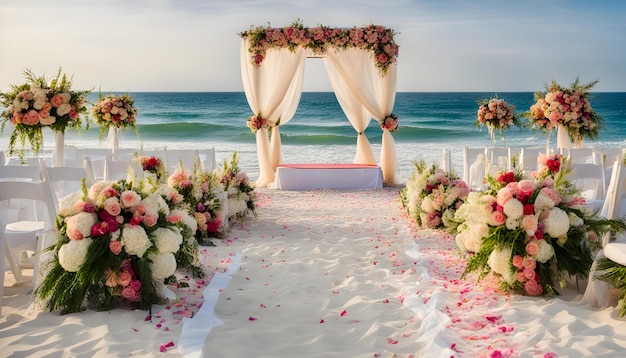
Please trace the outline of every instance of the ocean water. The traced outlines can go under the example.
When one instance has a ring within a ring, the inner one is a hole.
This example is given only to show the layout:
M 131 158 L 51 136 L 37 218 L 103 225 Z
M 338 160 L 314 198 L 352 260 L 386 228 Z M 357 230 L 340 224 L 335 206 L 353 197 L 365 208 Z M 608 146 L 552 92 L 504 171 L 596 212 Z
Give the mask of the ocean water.
M 255 137 L 246 126 L 246 118 L 252 114 L 243 92 L 173 92 L 153 93 L 130 93 L 138 110 L 138 138 L 130 128 L 120 134 L 120 147 L 143 148 L 148 154 L 151 149 L 166 146 L 171 149 L 215 148 L 218 162 L 229 158 L 235 150 L 240 155 L 240 167 L 253 178 L 258 177 Z M 492 144 L 487 129 L 474 126 L 478 99 L 493 97 L 496 93 L 464 92 L 460 93 L 414 93 L 402 92 L 397 94 L 393 112 L 399 116 L 399 131 L 393 133 L 398 157 L 400 181 L 406 181 L 413 170 L 413 161 L 421 159 L 439 163 L 443 148 L 452 149 L 452 162 L 458 174 L 462 171 L 462 146 L 483 147 Z M 352 162 L 356 149 L 356 133 L 347 120 L 332 92 L 304 92 L 298 109 L 291 121 L 281 127 L 284 163 L 338 163 Z M 585 142 L 586 146 L 626 147 L 626 92 L 614 93 L 593 93 L 590 99 L 591 105 L 606 121 L 598 140 Z M 497 136 L 496 146 L 528 146 L 545 147 L 548 141 L 553 148 L 556 144 L 556 133 L 550 138 L 543 133 L 526 128 L 513 127 L 504 132 L 505 140 Z M 98 138 L 99 128 L 92 124 L 89 130 L 65 132 L 65 144 L 83 147 L 106 147 L 106 140 Z M 527 111 L 534 102 L 533 92 L 497 93 L 497 95 L 516 107 L 516 115 Z M 365 132 L 378 159 L 380 155 L 381 131 L 377 122 L 373 120 Z M 0 139 L 0 148 L 6 150 L 11 128 L 7 127 Z M 53 133 L 45 133 L 45 148 L 49 150 L 53 147 Z M 97 94 L 92 93 L 89 99 L 94 103 L 97 99 Z

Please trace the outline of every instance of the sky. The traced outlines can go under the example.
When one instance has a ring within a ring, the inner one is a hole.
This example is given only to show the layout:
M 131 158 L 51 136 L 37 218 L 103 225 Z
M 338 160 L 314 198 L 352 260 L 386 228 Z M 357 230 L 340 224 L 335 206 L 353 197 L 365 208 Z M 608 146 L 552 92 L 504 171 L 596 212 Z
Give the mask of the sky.
M 259 26 L 283 27 L 299 19 L 306 26 L 354 27 L 375 24 L 394 29 L 399 46 L 397 91 L 404 92 L 478 91 L 484 92 L 541 91 L 552 79 L 566 86 L 579 77 L 582 82 L 600 81 L 594 90 L 603 92 L 626 91 L 626 1 L 532 0 L 507 1 L 487 0 L 258 0 L 54 0 L 0 0 L 0 91 L 8 91 L 11 85 L 24 83 L 23 71 L 28 68 L 38 75 L 53 77 L 59 68 L 73 77 L 74 88 L 128 92 L 151 91 L 243 91 L 240 68 L 240 32 Z M 304 91 L 332 91 L 321 59 L 307 59 L 305 66 Z

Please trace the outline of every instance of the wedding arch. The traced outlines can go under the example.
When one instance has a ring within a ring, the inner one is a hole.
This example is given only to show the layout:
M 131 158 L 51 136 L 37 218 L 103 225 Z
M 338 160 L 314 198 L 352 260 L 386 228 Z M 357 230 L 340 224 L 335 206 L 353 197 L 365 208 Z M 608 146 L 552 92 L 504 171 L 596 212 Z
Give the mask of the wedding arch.
M 244 91 L 253 115 L 248 118 L 248 126 L 255 133 L 260 173 L 256 186 L 264 187 L 273 182 L 276 169 L 282 160 L 280 126 L 287 124 L 294 116 L 301 97 L 304 72 L 304 64 L 307 57 L 322 57 L 334 92 L 343 111 L 357 133 L 357 150 L 354 160 L 354 164 L 377 164 L 369 142 L 364 132 L 373 117 L 379 122 L 383 131 L 380 160 L 384 184 L 396 185 L 397 160 L 394 140 L 391 132 L 397 130 L 398 117 L 392 113 L 395 100 L 396 89 L 398 45 L 394 42 L 394 30 L 382 26 L 370 25 L 365 27 L 335 28 L 322 26 L 307 28 L 296 22 L 283 28 L 257 27 L 241 33 L 241 68 Z

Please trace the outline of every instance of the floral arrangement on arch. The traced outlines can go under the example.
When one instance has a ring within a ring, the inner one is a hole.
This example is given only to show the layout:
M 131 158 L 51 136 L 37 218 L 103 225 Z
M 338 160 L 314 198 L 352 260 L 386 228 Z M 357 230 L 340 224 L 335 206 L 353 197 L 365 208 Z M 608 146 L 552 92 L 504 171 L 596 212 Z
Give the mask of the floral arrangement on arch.
M 225 217 L 224 212 L 224 206 L 220 198 L 221 194 L 224 190 L 220 183 L 216 173 L 205 172 L 196 167 L 191 175 L 181 168 L 169 176 L 167 182 L 169 187 L 176 189 L 181 195 L 180 202 L 194 219 L 196 226 L 194 233 L 195 238 L 198 244 L 214 246 L 210 238 L 222 238 L 226 232 L 224 223 Z
M 99 136 L 101 139 L 110 127 L 121 128 L 132 127 L 137 134 L 136 120 L 137 110 L 134 104 L 134 99 L 128 95 L 117 96 L 110 94 L 106 96 L 99 95 L 99 101 L 93 106 L 91 111 L 95 122 L 100 128 L 100 132 Z
M 171 210 L 165 195 L 161 193 L 162 187 L 155 187 L 148 183 L 142 182 L 135 186 L 131 181 L 122 180 L 96 183 L 88 189 L 68 195 L 60 201 L 57 223 L 57 241 L 50 249 L 54 254 L 48 265 L 48 272 L 34 293 L 50 311 L 61 310 L 62 314 L 82 311 L 86 307 L 99 310 L 107 310 L 123 305 L 147 310 L 151 305 L 164 302 L 161 294 L 164 281 L 173 275 L 179 265 L 175 256 L 184 244 L 185 236 L 190 236 L 192 230 L 186 225 L 189 221 L 184 211 Z
M 457 224 L 454 219 L 456 211 L 463 203 L 472 189 L 461 179 L 456 177 L 454 173 L 448 173 L 434 165 L 427 168 L 424 161 L 414 162 L 415 171 L 401 192 L 401 201 L 409 216 L 415 220 L 419 227 L 434 229 L 444 229 L 450 232 L 456 231 Z
M 49 81 L 43 76 L 37 76 L 29 69 L 23 71 L 27 81 L 20 85 L 12 85 L 10 92 L 0 93 L 0 105 L 6 109 L 0 114 L 3 132 L 7 123 L 11 124 L 14 128 L 9 141 L 9 155 L 16 153 L 22 158 L 27 140 L 32 151 L 39 152 L 43 145 L 43 135 L 42 128 L 47 127 L 56 132 L 64 132 L 68 128 L 81 128 L 82 123 L 81 115 L 87 112 L 85 104 L 85 98 L 90 91 L 76 91 L 71 89 L 72 81 L 59 69 L 57 75 Z M 15 149 L 19 141 L 22 149 Z
M 501 137 L 504 138 L 503 131 L 513 125 L 520 126 L 520 122 L 514 111 L 516 106 L 508 104 L 506 101 L 495 96 L 495 97 L 487 99 L 482 99 L 477 101 L 478 105 L 477 117 L 475 123 L 477 127 L 483 125 L 487 126 L 493 141 L 494 137 L 494 131 L 498 131 Z
M 391 132 L 396 132 L 398 129 L 398 116 L 392 113 L 391 113 L 380 122 L 381 128 L 382 130 L 386 129 L 390 131 Z
M 593 213 L 585 204 L 585 200 L 579 195 L 580 191 L 567 180 L 569 166 L 560 155 L 541 155 L 538 159 L 540 169 L 530 178 L 523 178 L 522 171 L 502 172 L 496 177 L 487 176 L 488 190 L 470 193 L 466 202 L 457 211 L 455 218 L 460 224 L 455 238 L 460 251 L 469 257 L 463 277 L 477 271 L 479 281 L 486 278 L 503 291 L 511 291 L 533 296 L 558 294 L 556 283 L 562 288 L 566 286 L 566 278 L 575 276 L 586 277 L 589 273 L 593 259 L 593 254 L 599 247 L 598 238 L 607 231 L 621 231 L 626 229 L 625 222 L 618 220 L 608 220 Z
M 349 48 L 356 48 L 371 51 L 373 60 L 384 75 L 390 65 L 396 62 L 398 54 L 398 46 L 394 40 L 394 30 L 377 25 L 370 25 L 363 27 L 341 28 L 334 28 L 321 25 L 316 27 L 308 28 L 303 26 L 299 19 L 290 25 L 281 28 L 265 27 L 258 27 L 239 33 L 241 37 L 248 40 L 251 60 L 256 66 L 260 66 L 265 57 L 268 49 L 277 48 L 287 48 L 292 51 L 299 47 L 310 49 L 316 54 L 323 55 L 329 47 L 342 49 Z
M 259 114 L 257 115 L 253 115 L 247 118 L 247 125 L 253 133 L 255 133 L 259 130 L 265 128 L 265 129 L 269 128 L 269 123 L 267 119 L 261 116 L 263 115 Z
M 565 88 L 553 80 L 547 88 L 547 92 L 536 92 L 534 96 L 536 101 L 524 115 L 529 118 L 530 123 L 533 128 L 538 128 L 544 131 L 550 131 L 561 126 L 567 129 L 570 139 L 575 143 L 580 143 L 584 138 L 593 139 L 597 138 L 604 122 L 603 118 L 596 113 L 591 106 L 588 99 L 590 90 L 600 81 L 596 80 L 586 84 L 581 84 L 578 77 L 569 87 Z
M 224 160 L 223 166 L 218 172 L 218 178 L 224 189 L 227 193 L 228 199 L 228 212 L 227 217 L 230 222 L 239 221 L 243 220 L 250 213 L 256 216 L 256 212 L 255 203 L 257 199 L 257 195 L 254 191 L 254 186 L 250 181 L 246 173 L 240 170 L 238 163 L 238 153 L 234 152 L 230 161 Z

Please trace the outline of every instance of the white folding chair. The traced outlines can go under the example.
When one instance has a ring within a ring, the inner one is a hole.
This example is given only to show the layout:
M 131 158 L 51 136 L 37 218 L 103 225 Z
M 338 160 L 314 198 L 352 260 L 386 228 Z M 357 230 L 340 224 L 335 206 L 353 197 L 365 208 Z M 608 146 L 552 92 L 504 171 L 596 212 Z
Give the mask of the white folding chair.
M 167 169 L 169 173 L 173 173 L 175 171 L 180 169 L 181 167 L 190 173 L 192 172 L 195 167 L 197 160 L 201 165 L 199 169 L 204 170 L 204 166 L 202 161 L 201 161 L 197 150 L 172 150 L 165 148 L 164 151 L 164 161 Z
M 214 147 L 210 149 L 199 149 L 197 150 L 197 154 L 202 162 L 205 171 L 210 172 L 214 171 L 217 167 L 215 152 L 215 151 Z
M 5 158 L 4 151 L 0 151 L 0 165 L 3 166 L 4 166 L 6 161 L 5 162 Z
M 522 147 L 520 151 L 520 165 L 523 170 L 529 173 L 535 171 L 537 171 L 538 167 L 538 162 L 537 160 L 539 155 L 546 152 L 545 148 L 529 147 Z
M 569 158 L 570 163 L 594 163 L 598 164 L 599 156 L 599 149 L 593 148 L 561 148 L 561 154 L 565 157 Z
M 482 188 L 482 181 L 486 174 L 487 148 L 470 148 L 465 145 L 463 152 L 463 179 L 471 188 L 476 189 Z
M 104 181 L 127 179 L 129 171 L 134 172 L 135 177 L 139 179 L 144 177 L 143 171 L 142 167 L 138 163 L 131 161 L 122 161 L 114 160 L 110 158 L 105 159 Z
M 58 203 L 60 199 L 69 194 L 74 192 L 81 191 L 83 178 L 88 188 L 94 184 L 88 175 L 84 167 L 53 167 L 43 166 L 42 171 L 43 179 L 49 184 L 53 194 L 55 207 L 58 207 Z
M 585 292 L 581 300 L 582 303 L 597 307 L 604 308 L 613 304 L 616 299 L 615 290 L 609 288 L 608 283 L 595 279 L 597 262 L 600 259 L 606 257 L 622 265 L 626 265 L 626 260 L 620 258 L 626 257 L 626 245 L 624 242 L 625 238 L 621 236 L 614 242 L 610 242 L 610 234 L 605 234 L 602 240 L 602 245 L 603 249 L 599 251 L 590 270 L 588 282 Z M 622 162 L 618 160 L 614 162 L 610 182 L 607 188 L 605 201 L 600 213 L 600 215 L 608 219 L 614 219 L 623 217 L 622 208 L 623 196 L 625 192 L 624 187 L 626 183 L 626 172 L 623 168 Z
M 445 172 L 449 173 L 452 169 L 451 152 L 448 148 L 443 148 L 442 152 L 441 167 Z
M 571 163 L 571 171 L 567 179 L 575 186 L 581 190 L 581 196 L 586 199 L 588 205 L 592 205 L 596 212 L 600 210 L 605 200 L 606 190 L 605 183 L 606 183 L 604 166 L 602 164 L 584 163 Z
M 45 218 L 41 221 L 44 223 L 41 229 L 37 236 L 27 235 L 10 235 L 14 228 L 19 228 L 20 222 L 9 223 L 4 216 L 0 214 L 0 250 L 5 251 L 0 254 L 0 267 L 5 267 L 5 256 L 8 261 L 10 268 L 14 275 L 17 284 L 22 282 L 21 269 L 29 267 L 33 267 L 33 285 L 35 285 L 39 274 L 39 258 L 38 254 L 44 248 L 43 235 L 46 230 L 54 228 L 56 209 L 50 189 L 49 184 L 43 181 L 34 182 L 12 181 L 0 182 L 0 202 L 4 203 L 10 200 L 18 199 L 38 201 L 45 206 Z M 15 249 L 24 250 L 33 250 L 35 253 L 30 262 L 25 262 L 14 257 L 13 252 Z M 1 278 L 2 284 L 0 290 L 2 290 L 4 285 L 4 273 Z

